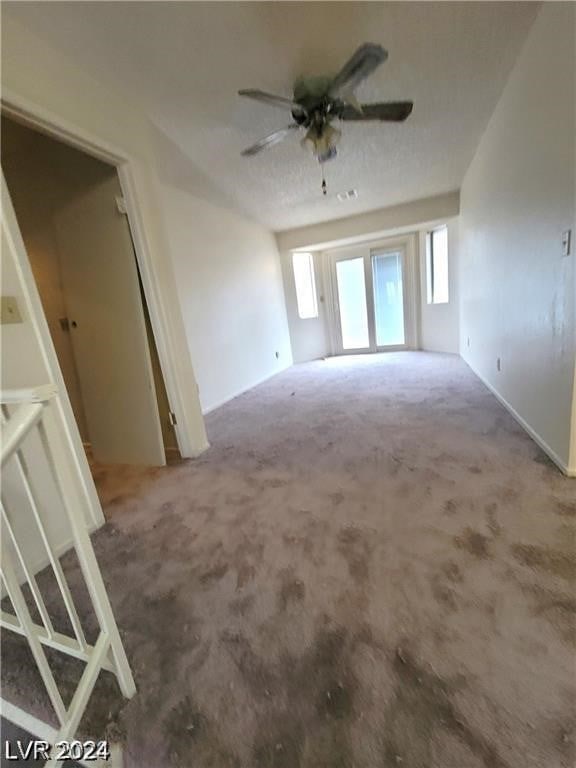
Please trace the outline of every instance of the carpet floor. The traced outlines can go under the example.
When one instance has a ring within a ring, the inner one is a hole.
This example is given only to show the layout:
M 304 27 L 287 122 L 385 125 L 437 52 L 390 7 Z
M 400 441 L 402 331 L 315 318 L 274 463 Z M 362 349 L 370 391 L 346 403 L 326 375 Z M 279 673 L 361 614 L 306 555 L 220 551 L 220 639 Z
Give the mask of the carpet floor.
M 108 524 L 92 537 L 137 683 L 138 693 L 129 703 L 118 697 L 112 677 L 106 674 L 99 683 L 82 726 L 84 732 L 124 739 L 126 768 L 570 768 L 575 764 L 576 481 L 566 480 L 458 357 L 419 352 L 316 361 L 292 368 L 220 408 L 207 418 L 211 447 L 200 459 L 161 469 L 98 467 L 95 476 Z M 4 695 L 46 711 L 28 654 L 19 638 L 4 638 Z M 70 685 L 76 671 L 54 659 L 54 667 L 64 685 Z M 73 588 L 79 590 L 80 572 L 71 555 L 64 558 Z

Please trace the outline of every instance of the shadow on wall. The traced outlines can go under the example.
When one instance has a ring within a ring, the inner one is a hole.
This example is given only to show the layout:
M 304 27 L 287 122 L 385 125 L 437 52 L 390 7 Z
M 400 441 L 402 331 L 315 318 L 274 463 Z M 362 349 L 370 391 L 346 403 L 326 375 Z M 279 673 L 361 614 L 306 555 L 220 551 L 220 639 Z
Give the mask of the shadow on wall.
M 156 126 L 152 124 L 151 131 L 155 152 L 158 176 L 161 182 L 174 187 L 186 193 L 197 197 L 215 205 L 225 208 L 238 215 L 238 211 L 229 195 L 213 182 L 211 178 L 193 162 L 189 156 L 164 132 Z

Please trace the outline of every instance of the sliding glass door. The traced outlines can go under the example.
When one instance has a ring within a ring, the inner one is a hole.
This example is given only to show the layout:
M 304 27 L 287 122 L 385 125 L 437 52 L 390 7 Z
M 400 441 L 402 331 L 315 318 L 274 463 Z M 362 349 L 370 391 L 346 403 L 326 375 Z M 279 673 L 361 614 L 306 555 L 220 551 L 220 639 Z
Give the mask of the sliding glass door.
M 334 303 L 334 344 L 336 353 L 372 352 L 406 348 L 407 342 L 406 314 L 407 288 L 405 276 L 406 266 L 406 249 L 403 244 L 392 248 L 385 247 L 374 249 L 367 247 L 333 253 L 331 261 Z
M 403 278 L 403 255 L 401 251 L 371 253 L 374 301 L 375 333 L 376 347 L 381 348 L 393 346 L 401 346 L 405 344 L 404 309 Z
M 336 275 L 340 330 L 340 336 L 343 350 L 348 352 L 356 350 L 365 351 L 369 349 L 370 343 L 366 292 L 365 265 L 363 256 L 354 258 L 346 258 L 336 261 Z

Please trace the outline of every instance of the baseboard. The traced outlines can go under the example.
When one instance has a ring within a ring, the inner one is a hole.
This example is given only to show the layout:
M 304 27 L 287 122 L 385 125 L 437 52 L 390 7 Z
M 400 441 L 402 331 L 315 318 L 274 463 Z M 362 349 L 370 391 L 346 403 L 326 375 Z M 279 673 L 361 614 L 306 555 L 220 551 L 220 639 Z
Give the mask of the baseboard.
M 417 348 L 421 351 L 431 353 L 448 354 L 453 355 L 460 356 L 460 353 L 458 349 L 444 349 L 434 348 L 423 345 Z
M 567 477 L 576 477 L 576 468 L 569 467 L 548 444 L 525 420 L 514 408 L 495 388 L 482 374 L 480 374 L 463 356 L 462 359 L 472 371 L 514 418 L 517 422 Z
M 272 378 L 274 376 L 293 366 L 289 365 L 259 379 L 247 386 L 236 391 L 232 394 L 205 409 L 202 410 L 202 415 L 205 416 L 209 414 L 238 397 Z

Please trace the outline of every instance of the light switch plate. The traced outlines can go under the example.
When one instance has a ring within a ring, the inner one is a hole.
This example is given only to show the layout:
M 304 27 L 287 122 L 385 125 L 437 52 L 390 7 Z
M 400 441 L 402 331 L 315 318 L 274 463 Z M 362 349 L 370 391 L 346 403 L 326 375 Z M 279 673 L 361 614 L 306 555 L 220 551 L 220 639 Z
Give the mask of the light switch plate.
M 23 322 L 16 297 L 10 296 L 1 296 L 1 316 L 0 320 L 2 325 L 7 324 L 14 324 Z
M 565 257 L 569 256 L 571 252 L 571 230 L 567 230 L 562 233 L 562 256 Z

